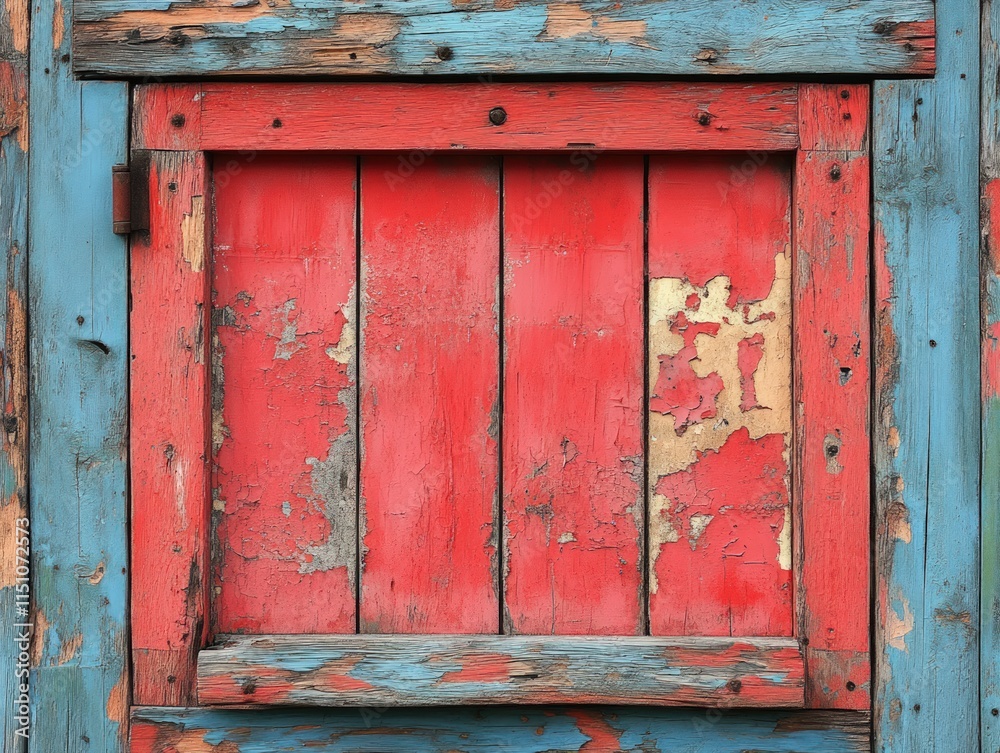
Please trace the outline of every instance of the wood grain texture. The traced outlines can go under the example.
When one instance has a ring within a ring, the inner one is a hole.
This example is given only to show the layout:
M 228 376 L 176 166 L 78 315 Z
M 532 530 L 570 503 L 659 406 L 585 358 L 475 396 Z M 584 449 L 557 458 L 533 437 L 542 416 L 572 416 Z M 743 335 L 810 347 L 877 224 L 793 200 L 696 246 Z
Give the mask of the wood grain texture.
M 365 151 L 453 150 L 628 150 L 793 149 L 798 145 L 797 86 L 793 84 L 579 83 L 541 84 L 474 83 L 423 84 L 303 83 L 226 84 L 206 82 L 201 84 L 139 86 L 135 100 L 148 110 L 135 122 L 135 146 L 154 149 L 261 150 L 331 149 Z M 506 119 L 500 126 L 490 122 L 489 111 L 502 106 Z
M 874 443 L 876 479 L 875 677 L 876 747 L 881 751 L 946 751 L 979 749 L 979 664 L 980 417 L 979 330 L 979 141 L 969 134 L 979 120 L 979 3 L 971 0 L 937 4 L 939 74 L 934 81 L 877 82 L 874 89 L 873 139 L 875 203 L 875 412 Z
M 279 636 L 229 636 L 198 655 L 198 698 L 202 705 L 326 705 L 367 707 L 503 704 L 594 703 L 688 706 L 795 707 L 803 703 L 803 660 L 797 641 L 789 638 L 696 638 L 517 636 Z
M 649 590 L 650 632 L 655 635 L 792 635 L 792 577 L 789 463 L 791 440 L 791 164 L 783 155 L 750 152 L 737 155 L 668 155 L 649 158 L 648 396 Z
M 0 310 L 0 392 L 3 431 L 0 440 L 0 616 L 0 704 L 5 711 L 0 720 L 0 749 L 14 753 L 23 753 L 27 745 L 28 710 L 19 706 L 29 698 L 28 658 L 30 617 L 27 611 L 20 617 L 17 608 L 30 609 L 30 522 L 28 518 L 28 364 L 27 290 L 29 130 L 28 77 L 29 4 L 22 0 L 0 6 L 0 250 L 3 254 L 2 287 L 6 300 Z
M 30 66 L 30 113 L 21 113 L 16 138 L 26 139 L 30 125 L 28 304 L 30 433 L 31 458 L 29 480 L 33 541 L 32 583 L 35 636 L 33 646 L 31 733 L 28 750 L 34 753 L 117 753 L 127 746 L 130 685 L 127 622 L 128 595 L 127 470 L 128 271 L 125 240 L 112 234 L 110 165 L 126 161 L 128 102 L 124 84 L 75 82 L 70 69 L 70 4 L 43 0 L 31 5 Z M 10 156 L 5 138 L 3 161 Z M 8 2 L 7 10 L 24 7 Z
M 795 558 L 801 563 L 796 584 L 798 637 L 805 642 L 808 671 L 807 704 L 814 707 L 864 709 L 870 706 L 869 612 L 870 550 L 870 446 L 869 431 L 870 369 L 870 323 L 868 255 L 870 232 L 870 167 L 868 137 L 869 88 L 864 86 L 813 85 L 800 88 L 800 108 L 804 133 L 815 131 L 817 137 L 797 153 L 795 172 L 796 217 L 793 286 L 796 422 L 795 453 Z
M 981 631 L 981 665 L 980 710 L 982 751 L 1000 752 L 1000 225 L 1000 87 L 1000 3 L 987 0 L 982 5 L 981 67 L 982 75 L 980 176 L 982 245 L 981 294 L 981 337 L 982 421 L 981 508 L 982 522 L 980 627 Z
M 212 279 L 213 531 L 213 626 L 218 632 L 281 633 L 355 632 L 357 539 L 357 423 L 356 196 L 357 158 L 350 155 L 269 155 L 216 153 L 213 165 L 214 211 Z
M 871 751 L 869 715 L 855 712 L 700 710 L 611 706 L 543 707 L 463 707 L 447 709 L 282 709 L 263 714 L 256 710 L 136 708 L 133 712 L 132 753 L 170 753 L 187 749 L 209 753 L 286 753 L 305 749 L 322 753 L 381 753 L 400 750 L 416 753 L 532 753 L 612 751 L 644 753 L 650 749 L 728 753 L 738 750 L 774 753 L 845 753 Z
M 932 73 L 934 64 L 934 8 L 932 0 L 813 0 L 797 3 L 774 0 L 761 2 L 678 0 L 608 6 L 592 0 L 577 3 L 534 0 L 517 3 L 452 3 L 445 0 L 426 0 L 418 5 L 403 0 L 311 3 L 284 1 L 273 5 L 122 0 L 91 0 L 78 6 L 74 26 L 76 71 L 81 74 L 119 77 L 280 74 L 374 75 L 609 74 L 703 75 L 728 74 Z
M 644 162 L 641 155 L 506 156 L 504 157 L 504 389 L 503 404 L 504 628 L 506 633 L 602 634 L 641 634 L 645 627 L 642 568 L 644 509 L 642 396 L 643 304 Z
M 417 154 L 423 159 L 404 174 L 397 156 L 364 156 L 361 163 L 361 470 L 362 558 L 360 632 L 379 633 L 499 632 L 497 540 L 499 508 L 498 424 L 499 420 L 499 162 L 497 158 Z
M 135 699 L 140 704 L 185 705 L 194 701 L 194 657 L 208 638 L 211 423 L 209 401 L 210 358 L 208 348 L 210 289 L 206 210 L 210 195 L 205 154 L 198 152 L 153 152 L 150 167 L 150 233 L 133 238 L 131 274 L 131 411 L 131 628 Z

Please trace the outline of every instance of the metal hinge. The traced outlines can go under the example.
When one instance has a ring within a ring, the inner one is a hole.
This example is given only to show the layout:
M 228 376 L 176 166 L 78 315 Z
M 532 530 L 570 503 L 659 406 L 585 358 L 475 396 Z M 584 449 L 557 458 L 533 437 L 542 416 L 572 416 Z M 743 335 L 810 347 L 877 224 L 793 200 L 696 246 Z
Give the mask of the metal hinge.
M 149 177 L 150 155 L 149 150 L 132 150 L 128 164 L 117 164 L 112 167 L 112 211 L 113 233 L 127 235 L 133 232 L 149 231 Z

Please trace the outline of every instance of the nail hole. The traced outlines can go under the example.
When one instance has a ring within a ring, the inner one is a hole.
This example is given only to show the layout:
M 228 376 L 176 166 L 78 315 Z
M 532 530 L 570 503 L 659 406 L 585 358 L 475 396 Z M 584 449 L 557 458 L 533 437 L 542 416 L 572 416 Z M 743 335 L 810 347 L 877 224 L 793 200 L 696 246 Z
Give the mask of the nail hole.
M 852 681 L 847 681 L 846 686 L 847 690 L 853 692 L 856 688 L 856 684 Z
M 841 169 L 837 164 L 831 168 L 830 172 L 830 176 L 833 181 L 839 181 L 842 175 Z
M 929 342 L 930 347 L 934 348 L 935 346 L 936 348 L 937 344 L 936 340 L 932 339 Z
M 452 59 L 454 55 L 452 48 L 445 46 L 440 46 L 435 51 L 436 55 L 439 59 L 443 61 L 447 61 Z
M 734 693 L 739 693 L 742 688 L 742 682 L 738 679 L 732 679 L 726 684 L 729 690 Z
M 850 98 L 850 93 L 848 90 L 844 89 L 840 93 L 841 98 L 846 100 Z
M 78 325 L 83 325 L 85 321 L 84 317 L 82 315 L 78 315 L 76 318 Z
M 703 112 L 699 114 L 697 119 L 699 124 L 703 126 L 708 126 L 711 122 L 711 116 L 708 112 Z
M 356 60 L 357 58 L 357 54 L 353 52 L 352 51 L 349 55 L 349 58 L 352 60 Z
M 168 190 L 172 192 L 176 192 L 178 188 L 178 186 L 176 182 L 169 182 L 168 185 Z
M 919 712 L 921 708 L 921 706 L 918 702 L 918 704 L 914 704 L 913 709 L 915 712 Z
M 1000 715 L 1000 709 L 994 708 L 990 711 L 993 716 L 997 716 Z
M 178 128 L 183 127 L 186 121 L 184 114 L 177 113 L 172 116 L 170 121 L 173 126 Z
M 272 122 L 272 127 L 277 129 L 282 127 L 282 122 L 279 118 L 275 118 Z

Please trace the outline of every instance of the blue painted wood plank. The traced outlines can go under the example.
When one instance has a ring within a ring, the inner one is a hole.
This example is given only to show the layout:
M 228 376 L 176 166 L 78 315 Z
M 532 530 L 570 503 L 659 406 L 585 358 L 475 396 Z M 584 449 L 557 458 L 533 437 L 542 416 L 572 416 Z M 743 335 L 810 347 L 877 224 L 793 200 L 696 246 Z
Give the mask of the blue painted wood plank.
M 198 653 L 198 702 L 205 705 L 366 706 L 429 706 L 501 704 L 590 703 L 671 706 L 714 706 L 752 708 L 784 708 L 804 706 L 804 666 L 801 648 L 795 638 L 507 635 L 270 635 L 240 636 L 217 636 L 217 644 Z
M 0 307 L 0 405 L 2 409 L 2 431 L 0 435 L 0 593 L 0 723 L 0 749 L 9 753 L 19 753 L 25 749 L 28 715 L 23 709 L 27 699 L 28 615 L 16 611 L 29 609 L 28 577 L 24 570 L 29 548 L 19 546 L 28 531 L 27 514 L 27 319 L 26 315 L 28 198 L 28 96 L 27 85 L 29 21 L 27 0 L 15 0 L 0 6 L 0 244 L 5 258 L 0 271 L 6 303 Z
M 75 82 L 70 69 L 69 5 L 56 0 L 40 0 L 33 5 L 30 50 L 31 143 L 29 229 L 30 440 L 34 448 L 29 477 L 34 552 L 33 573 L 37 665 L 32 674 L 32 731 L 29 750 L 41 753 L 107 753 L 124 750 L 128 701 L 126 611 L 127 605 L 126 462 L 127 274 L 125 241 L 111 233 L 110 166 L 126 156 L 127 92 L 123 84 Z
M 980 710 L 982 751 L 1000 751 L 1000 2 L 983 0 L 981 43 L 982 57 L 981 141 L 982 277 L 982 378 L 983 410 L 982 505 L 981 662 Z
M 938 74 L 933 81 L 878 82 L 874 91 L 874 159 L 876 244 L 876 414 L 875 439 L 877 498 L 876 534 L 876 748 L 880 751 L 973 751 L 978 749 L 979 486 L 980 453 L 978 140 L 975 126 L 979 121 L 979 3 L 975 0 L 953 0 L 938 4 Z
M 404 751 L 408 753 L 481 752 L 543 753 L 554 751 L 669 751 L 673 753 L 729 753 L 737 749 L 775 753 L 834 753 L 870 750 L 868 715 L 855 712 L 741 712 L 687 709 L 679 710 L 592 706 L 531 708 L 504 707 L 437 709 L 389 709 L 287 710 L 270 712 L 197 709 L 137 708 L 133 714 L 132 753 L 165 753 L 172 750 L 217 750 L 229 753 L 280 753 L 303 750 L 325 753 Z
M 77 3 L 74 52 L 77 71 L 83 75 L 120 77 L 270 74 L 424 75 L 429 74 L 642 74 L 667 75 L 798 74 L 928 74 L 934 72 L 933 0 L 654 0 L 643 2 L 512 0 L 457 2 L 450 0 L 354 0 L 206 3 L 199 0 L 91 0 Z

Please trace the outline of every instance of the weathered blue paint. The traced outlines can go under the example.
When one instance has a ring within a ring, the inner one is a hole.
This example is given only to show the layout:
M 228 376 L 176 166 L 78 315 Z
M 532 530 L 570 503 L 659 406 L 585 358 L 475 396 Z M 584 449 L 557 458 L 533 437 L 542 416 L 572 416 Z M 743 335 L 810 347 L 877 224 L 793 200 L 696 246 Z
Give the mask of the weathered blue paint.
M 981 43 L 982 96 L 981 169 L 983 262 L 982 267 L 983 406 L 982 509 L 981 664 L 980 710 L 982 751 L 1000 752 L 1000 2 L 983 0 Z
M 876 745 L 878 751 L 975 751 L 979 747 L 978 702 L 980 387 L 979 372 L 979 246 L 978 141 L 975 124 L 979 122 L 978 0 L 950 0 L 938 4 L 938 74 L 933 81 L 880 82 L 875 86 L 874 149 L 877 317 L 875 443 L 877 491 L 876 600 Z
M 0 749 L 8 753 L 22 753 L 27 741 L 22 735 L 26 724 L 19 706 L 24 701 L 26 654 L 27 617 L 19 617 L 16 609 L 29 607 L 26 578 L 18 578 L 17 567 L 25 564 L 26 551 L 19 551 L 17 530 L 29 528 L 23 519 L 27 516 L 27 321 L 26 317 L 28 196 L 28 131 L 27 127 L 28 5 L 25 0 L 0 5 L 0 248 L 5 256 L 0 271 L 3 284 L 4 305 L 0 305 L 0 407 L 2 411 L 2 444 L 0 448 L 0 557 L 0 710 Z
M 834 753 L 869 750 L 867 715 L 854 712 L 727 712 L 716 709 L 690 710 L 647 709 L 624 707 L 492 707 L 476 709 L 465 708 L 445 709 L 373 709 L 257 712 L 192 709 L 141 708 L 135 711 L 135 736 L 149 740 L 159 733 L 164 741 L 182 735 L 193 751 L 201 740 L 213 746 L 228 743 L 227 753 L 280 753 L 303 750 L 319 753 L 358 753 L 366 751 L 406 751 L 410 753 L 442 753 L 446 751 L 538 753 L 579 750 L 690 753 L 732 753 L 735 749 L 782 753 Z M 147 744 L 133 748 L 136 753 L 150 753 L 158 749 Z
M 804 660 L 797 639 L 787 638 L 507 635 L 262 635 L 254 636 L 219 636 L 219 645 L 202 650 L 198 657 L 198 702 L 214 706 L 261 704 L 304 706 L 421 706 L 502 704 L 583 703 L 676 706 L 722 706 L 750 708 L 786 708 L 804 705 Z
M 671 75 L 853 73 L 876 74 L 927 74 L 933 71 L 933 1 L 929 0 L 754 0 L 659 0 L 652 2 L 610 4 L 594 0 L 567 3 L 547 0 L 454 3 L 450 0 L 295 0 L 278 4 L 248 2 L 211 6 L 195 0 L 91 0 L 75 4 L 75 66 L 80 74 L 124 77 L 278 73 L 371 75 L 606 74 L 610 73 Z
M 123 750 L 128 702 L 126 611 L 127 606 L 126 459 L 127 275 L 125 242 L 111 232 L 110 166 L 126 157 L 127 91 L 123 84 L 74 82 L 69 62 L 69 3 L 41 0 L 33 4 L 30 54 L 31 144 L 29 225 L 31 252 L 28 265 L 30 330 L 30 436 L 34 449 L 29 480 L 35 557 L 33 564 L 37 665 L 32 674 L 32 733 L 29 750 L 39 753 L 103 753 Z

